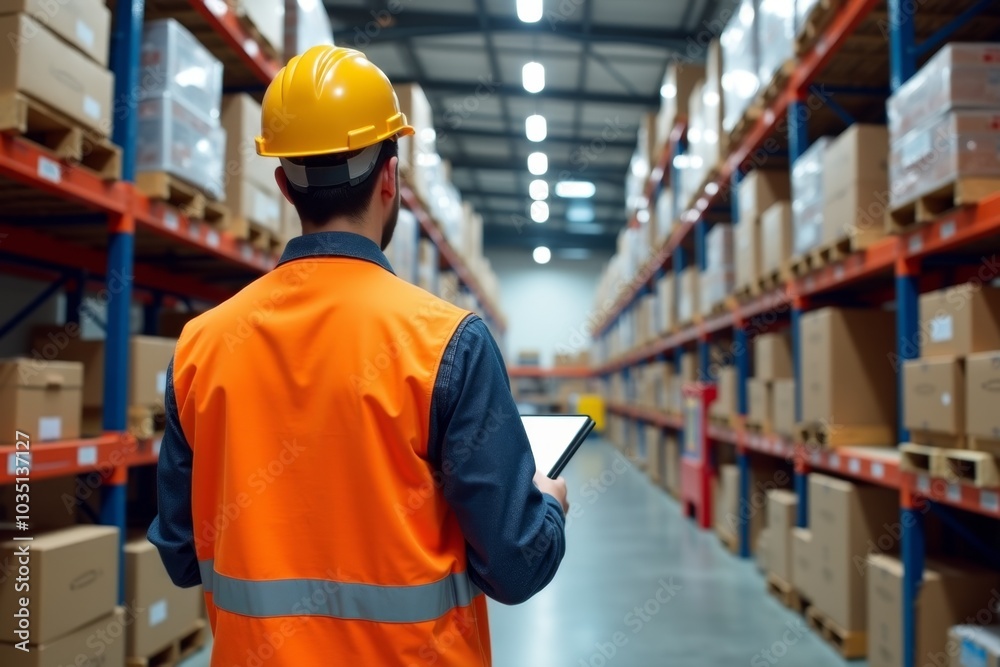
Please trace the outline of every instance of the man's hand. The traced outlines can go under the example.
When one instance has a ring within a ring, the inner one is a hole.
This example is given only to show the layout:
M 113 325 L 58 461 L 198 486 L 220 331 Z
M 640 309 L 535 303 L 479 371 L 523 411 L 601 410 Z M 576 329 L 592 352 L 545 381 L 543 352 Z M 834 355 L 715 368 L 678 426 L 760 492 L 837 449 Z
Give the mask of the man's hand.
M 533 481 L 541 491 L 554 497 L 561 505 L 565 514 L 568 515 L 569 505 L 567 498 L 567 488 L 565 479 L 562 477 L 552 480 L 540 472 L 536 471 Z

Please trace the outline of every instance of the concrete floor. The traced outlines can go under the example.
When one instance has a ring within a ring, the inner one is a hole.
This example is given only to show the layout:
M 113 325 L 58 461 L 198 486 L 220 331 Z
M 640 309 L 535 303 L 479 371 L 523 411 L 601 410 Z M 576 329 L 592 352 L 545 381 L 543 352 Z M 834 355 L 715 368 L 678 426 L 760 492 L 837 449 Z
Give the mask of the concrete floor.
M 846 663 L 820 639 L 807 630 L 801 619 L 766 594 L 763 579 L 752 564 L 726 553 L 713 533 L 701 532 L 680 514 L 679 506 L 609 446 L 597 439 L 583 447 L 566 470 L 572 507 L 568 525 L 568 550 L 560 571 L 548 588 L 524 605 L 509 608 L 490 602 L 495 667 L 716 667 L 786 665 L 790 667 L 864 667 L 864 662 Z M 184 667 L 208 666 L 207 650 L 184 663 Z

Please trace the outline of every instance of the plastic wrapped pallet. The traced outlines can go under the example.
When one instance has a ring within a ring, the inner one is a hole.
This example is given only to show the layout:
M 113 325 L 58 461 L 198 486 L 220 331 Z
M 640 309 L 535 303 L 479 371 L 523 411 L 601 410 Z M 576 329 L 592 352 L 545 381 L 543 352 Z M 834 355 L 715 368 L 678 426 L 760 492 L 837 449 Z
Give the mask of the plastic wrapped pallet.
M 720 38 L 723 59 L 722 85 L 724 106 L 723 128 L 727 133 L 732 131 L 742 117 L 756 95 L 760 87 L 760 80 L 758 74 L 758 53 L 757 34 L 755 26 L 755 0 L 741 0 L 739 7 L 725 28 Z
M 220 116 L 223 65 L 186 29 L 177 20 L 165 19 L 146 23 L 144 27 L 141 58 L 141 100 L 148 100 L 170 95 L 185 102 L 188 108 L 210 122 L 217 123 Z
M 704 81 L 700 80 L 694 87 L 688 103 L 688 150 L 682 162 L 684 166 L 681 176 L 681 193 L 680 205 L 686 208 L 691 204 L 694 197 L 700 194 L 699 190 L 709 169 L 710 165 L 706 164 L 704 157 L 706 151 L 702 144 L 707 128 L 703 97 Z
M 997 158 L 997 147 L 1000 142 L 1000 110 L 995 112 L 985 111 L 953 111 L 922 127 L 913 130 L 891 144 L 889 160 L 889 181 L 892 185 L 889 205 L 894 208 L 908 203 L 943 186 L 963 178 L 1000 178 L 1000 162 Z
M 684 114 L 688 108 L 690 99 L 694 92 L 695 85 L 704 77 L 705 69 L 702 65 L 683 63 L 670 63 L 667 68 L 661 87 L 661 106 L 655 120 L 656 136 L 656 147 L 661 148 L 667 141 L 680 115 Z
M 706 49 L 705 83 L 702 92 L 704 130 L 700 144 L 701 150 L 700 154 L 709 170 L 719 164 L 724 151 L 722 122 L 724 111 L 722 88 L 722 51 L 720 41 L 715 38 Z
M 794 0 L 795 9 L 794 22 L 795 35 L 799 35 L 805 27 L 808 19 L 814 7 L 818 4 L 820 0 Z
M 224 165 L 226 134 L 222 128 L 210 122 L 199 112 L 180 99 L 169 93 L 161 97 L 143 100 L 138 107 L 139 119 L 138 123 L 136 167 L 138 171 L 159 171 L 166 172 L 199 188 L 214 199 L 222 199 L 225 193 L 224 174 Z
M 285 24 L 285 0 L 229 0 L 237 15 L 245 17 L 256 29 L 283 63 Z
M 794 3 L 789 0 L 760 0 L 757 10 L 756 21 L 758 45 L 758 75 L 762 86 L 768 86 L 774 75 L 794 54 L 795 26 L 794 22 L 795 14 Z
M 226 187 L 225 197 L 231 218 L 230 230 L 242 239 L 248 236 L 250 223 L 267 230 L 276 236 L 284 237 L 281 209 L 283 198 L 275 180 L 274 171 L 278 163 L 276 159 L 262 157 L 256 154 L 254 138 L 261 130 L 261 106 L 247 94 L 228 95 L 224 100 L 221 121 L 226 133 L 225 172 L 224 176 Z
M 401 207 L 392 240 L 387 248 L 385 253 L 396 275 L 410 283 L 417 284 L 417 247 L 419 239 L 419 226 L 415 215 L 407 209 Z
M 823 190 L 823 157 L 831 140 L 826 136 L 815 141 L 812 146 L 800 156 L 793 165 L 791 178 L 793 221 L 793 250 L 796 255 L 800 255 L 813 249 L 822 242 L 824 197 Z
M 298 0 L 296 39 L 293 51 L 300 54 L 313 46 L 327 44 L 334 45 L 332 27 L 329 15 L 323 2 L 312 0 Z M 361 28 L 356 28 L 354 46 L 363 50 L 370 42 L 367 36 L 360 33 Z
M 1000 109 L 1000 45 L 994 43 L 946 44 L 923 67 L 888 99 L 887 108 L 890 132 L 894 138 L 898 138 L 946 112 L 955 109 Z

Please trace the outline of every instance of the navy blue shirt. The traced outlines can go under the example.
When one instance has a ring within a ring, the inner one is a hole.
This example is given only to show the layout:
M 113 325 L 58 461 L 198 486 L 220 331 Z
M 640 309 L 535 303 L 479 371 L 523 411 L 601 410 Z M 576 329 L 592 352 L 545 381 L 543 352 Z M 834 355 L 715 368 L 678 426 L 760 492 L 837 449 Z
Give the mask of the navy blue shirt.
M 532 481 L 536 467 L 511 392 L 502 356 L 483 320 L 471 314 L 462 321 L 448 345 L 440 365 L 432 396 L 428 454 L 440 482 L 440 490 L 456 515 L 466 540 L 470 579 L 486 594 L 502 603 L 515 604 L 525 601 L 550 583 L 565 553 L 565 518 L 558 500 L 539 491 Z M 187 587 L 202 583 L 194 548 L 191 496 L 192 451 L 180 426 L 172 380 L 174 369 L 168 367 L 165 403 L 166 425 L 159 456 L 157 492 L 159 513 L 148 531 L 149 540 L 156 546 L 175 585 Z M 392 271 L 388 261 L 374 242 L 358 235 L 340 232 L 324 232 L 291 239 L 279 263 L 317 256 L 345 256 L 370 261 Z

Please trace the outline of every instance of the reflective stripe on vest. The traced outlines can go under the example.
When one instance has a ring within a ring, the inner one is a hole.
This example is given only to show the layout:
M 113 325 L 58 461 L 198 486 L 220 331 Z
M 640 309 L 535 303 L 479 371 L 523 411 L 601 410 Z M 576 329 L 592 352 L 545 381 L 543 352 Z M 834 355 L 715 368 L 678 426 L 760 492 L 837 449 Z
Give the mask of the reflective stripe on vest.
M 213 561 L 200 561 L 199 565 L 205 592 L 212 593 L 214 605 L 221 610 L 252 617 L 319 616 L 390 623 L 418 623 L 438 619 L 453 609 L 468 606 L 480 592 L 465 573 L 454 573 L 443 579 L 429 584 L 409 586 L 381 586 L 320 579 L 288 579 L 253 581 L 228 577 L 215 571 Z

